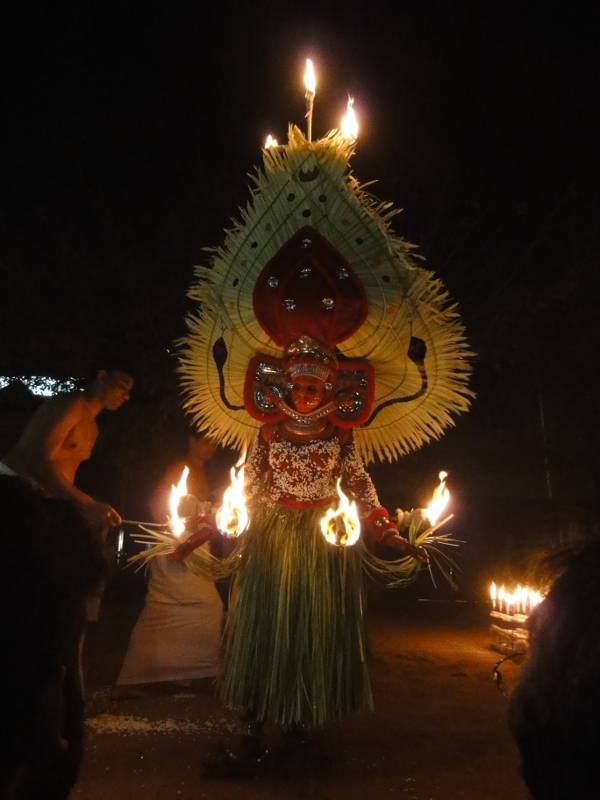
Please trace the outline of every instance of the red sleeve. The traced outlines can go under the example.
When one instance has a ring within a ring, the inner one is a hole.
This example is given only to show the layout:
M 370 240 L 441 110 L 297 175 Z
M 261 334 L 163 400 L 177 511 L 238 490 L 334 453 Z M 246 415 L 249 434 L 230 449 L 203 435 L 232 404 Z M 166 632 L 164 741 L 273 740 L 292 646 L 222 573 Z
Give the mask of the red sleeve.
M 344 484 L 351 490 L 356 500 L 360 515 L 367 516 L 375 509 L 380 507 L 380 505 L 374 485 L 363 464 L 356 450 L 351 429 L 345 429 L 338 432 L 341 448 L 341 467 Z
M 397 529 L 385 508 L 381 507 L 374 484 L 365 469 L 364 465 L 355 448 L 352 431 L 347 429 L 339 431 L 339 437 L 341 448 L 342 473 L 347 486 L 354 494 L 359 512 L 365 525 L 377 541 L 383 540 L 388 533 L 397 533 Z

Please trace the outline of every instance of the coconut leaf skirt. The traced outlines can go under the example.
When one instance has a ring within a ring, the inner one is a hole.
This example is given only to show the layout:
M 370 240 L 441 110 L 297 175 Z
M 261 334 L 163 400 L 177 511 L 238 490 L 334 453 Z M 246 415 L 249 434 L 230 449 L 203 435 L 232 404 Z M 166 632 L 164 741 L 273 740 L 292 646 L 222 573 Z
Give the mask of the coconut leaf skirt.
M 360 546 L 344 548 L 328 545 L 319 528 L 324 509 L 298 510 L 265 503 L 254 514 L 251 528 L 240 542 L 238 568 L 232 594 L 232 604 L 224 636 L 219 692 L 226 704 L 233 708 L 252 713 L 260 720 L 268 720 L 285 725 L 299 724 L 314 726 L 372 708 L 372 698 L 367 667 L 368 646 L 365 628 L 365 601 Z

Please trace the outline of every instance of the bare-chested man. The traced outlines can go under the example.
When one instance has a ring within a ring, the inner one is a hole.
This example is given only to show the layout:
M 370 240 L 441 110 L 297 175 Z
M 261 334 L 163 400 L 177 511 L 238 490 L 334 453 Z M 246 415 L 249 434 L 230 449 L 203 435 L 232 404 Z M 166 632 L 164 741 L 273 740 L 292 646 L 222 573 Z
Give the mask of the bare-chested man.
M 98 502 L 74 486 L 76 472 L 81 463 L 89 458 L 98 435 L 96 417 L 103 409 L 114 411 L 128 400 L 134 381 L 123 365 L 119 365 L 105 364 L 108 369 L 100 369 L 89 387 L 82 392 L 58 395 L 45 402 L 37 411 L 25 429 L 14 449 L 3 460 L 4 465 L 19 475 L 33 481 L 45 489 L 51 496 L 73 500 L 96 531 L 121 524 L 121 517 L 110 505 Z

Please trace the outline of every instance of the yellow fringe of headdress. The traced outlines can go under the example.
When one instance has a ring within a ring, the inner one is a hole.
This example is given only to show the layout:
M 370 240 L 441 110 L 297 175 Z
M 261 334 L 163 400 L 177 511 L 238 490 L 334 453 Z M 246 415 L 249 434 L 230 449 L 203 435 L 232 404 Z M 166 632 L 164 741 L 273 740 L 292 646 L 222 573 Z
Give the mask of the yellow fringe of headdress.
M 347 169 L 355 146 L 336 131 L 311 144 L 296 126 L 290 126 L 288 145 L 263 150 L 264 168 L 252 176 L 251 200 L 240 212 L 241 220 L 227 234 L 223 247 L 211 248 L 212 264 L 195 268 L 195 280 L 189 295 L 200 304 L 198 312 L 190 316 L 180 367 L 187 396 L 186 407 L 196 420 L 224 443 L 237 448 L 250 443 L 261 424 L 250 417 L 243 407 L 244 380 L 250 359 L 258 353 L 280 356 L 281 351 L 261 328 L 253 313 L 252 296 L 256 280 L 267 263 L 295 232 L 306 225 L 312 226 L 342 254 L 363 284 L 369 300 L 369 314 L 363 326 L 337 348 L 350 358 L 367 358 L 376 373 L 374 410 L 384 402 L 417 394 L 422 381 L 418 368 L 406 357 L 411 336 L 421 338 L 426 344 L 427 391 L 413 401 L 387 404 L 368 426 L 355 430 L 356 447 L 367 463 L 375 457 L 392 460 L 440 435 L 445 427 L 453 424 L 452 413 L 468 410 L 471 393 L 467 387 L 470 355 L 461 322 L 440 281 L 417 264 L 412 245 L 394 235 L 389 222 L 398 211 L 368 194 Z M 215 346 L 223 361 L 221 383 L 213 352 Z M 305 182 L 299 176 L 316 172 L 316 179 Z

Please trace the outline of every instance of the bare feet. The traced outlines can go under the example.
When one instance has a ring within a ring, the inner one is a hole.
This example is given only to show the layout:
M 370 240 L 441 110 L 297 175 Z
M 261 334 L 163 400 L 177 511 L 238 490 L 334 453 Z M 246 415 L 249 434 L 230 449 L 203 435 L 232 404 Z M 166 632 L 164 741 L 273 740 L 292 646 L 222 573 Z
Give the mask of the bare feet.
M 206 777 L 212 779 L 220 779 L 232 777 L 254 777 L 263 773 L 269 768 L 269 751 L 262 748 L 260 738 L 244 736 L 238 746 L 234 748 L 227 748 L 224 744 L 220 744 L 213 755 L 204 760 L 203 765 Z

